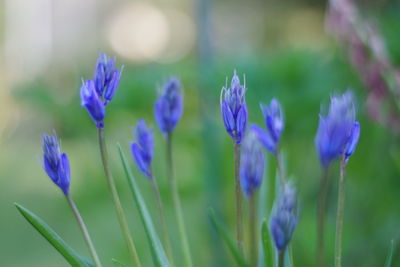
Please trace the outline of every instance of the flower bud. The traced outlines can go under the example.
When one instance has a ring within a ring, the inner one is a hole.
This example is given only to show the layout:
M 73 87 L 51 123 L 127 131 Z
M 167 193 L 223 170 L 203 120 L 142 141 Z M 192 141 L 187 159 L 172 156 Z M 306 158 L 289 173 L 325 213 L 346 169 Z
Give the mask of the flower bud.
M 353 129 L 355 122 L 355 109 L 353 101 L 353 95 L 349 90 L 341 96 L 335 96 L 331 97 L 331 101 L 329 109 L 328 115 L 324 116 L 320 115 L 320 119 L 317 133 L 315 141 L 320 160 L 323 167 L 327 168 L 332 161 L 340 157 L 345 151 L 346 147 L 351 140 Z
M 270 225 L 271 236 L 278 251 L 285 249 L 291 240 L 295 229 L 297 225 L 298 217 L 296 209 L 296 190 L 290 183 L 286 183 L 283 187 L 274 206 L 271 216 Z
M 152 129 L 148 128 L 144 120 L 139 120 L 137 125 L 135 129 L 135 133 L 136 141 L 131 143 L 131 152 L 134 159 L 139 170 L 143 172 L 148 178 L 152 178 L 151 168 L 151 164 L 153 156 L 154 146 L 154 142 Z
M 82 84 L 82 86 L 80 90 L 81 96 L 81 105 L 86 108 L 86 109 L 94 122 L 96 123 L 96 127 L 100 129 L 104 127 L 104 125 L 103 121 L 105 117 L 105 106 L 102 101 L 95 88 L 95 83 L 91 80 L 87 80 L 86 82 Z
M 229 87 L 226 86 L 222 88 L 220 98 L 220 103 L 223 120 L 226 130 L 230 136 L 234 139 L 237 144 L 240 144 L 242 139 L 245 134 L 248 116 L 247 107 L 245 99 L 245 94 L 246 90 L 245 85 L 240 85 L 240 80 L 235 71 L 233 77 L 231 81 L 231 86 Z
M 265 160 L 261 144 L 258 140 L 257 136 L 252 130 L 246 136 L 241 147 L 240 173 L 240 180 L 242 188 L 248 197 L 252 195 L 254 192 L 261 184 L 264 172 L 264 168 Z
M 169 81 L 165 83 L 162 89 L 161 95 L 155 103 L 155 118 L 160 131 L 166 134 L 172 132 L 181 118 L 183 111 L 183 99 L 181 86 L 179 80 L 173 77 L 171 77 Z
M 57 186 L 62 190 L 65 195 L 68 195 L 69 191 L 70 181 L 70 169 L 69 162 L 68 158 L 66 154 L 61 152 L 60 146 L 56 135 L 53 136 L 45 134 L 42 136 L 43 158 L 43 167 L 46 173 Z

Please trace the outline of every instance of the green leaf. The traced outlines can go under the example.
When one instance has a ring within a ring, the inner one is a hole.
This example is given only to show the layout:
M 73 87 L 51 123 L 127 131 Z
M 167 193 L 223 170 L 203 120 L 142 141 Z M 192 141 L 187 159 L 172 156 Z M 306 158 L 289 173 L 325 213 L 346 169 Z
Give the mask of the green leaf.
M 394 240 L 391 240 L 391 242 L 388 254 L 386 259 L 385 266 L 386 267 L 391 267 L 392 265 L 393 254 L 395 249 L 395 244 Z
M 273 259 L 274 257 L 274 250 L 271 241 L 270 234 L 268 228 L 267 222 L 265 219 L 262 224 L 261 235 L 262 242 L 264 255 L 264 259 L 265 267 L 273 267 L 274 265 Z
M 39 217 L 18 203 L 14 203 L 14 204 L 18 210 L 31 225 L 52 245 L 72 266 L 81 267 L 95 267 L 92 261 L 86 257 L 77 253 L 69 246 L 65 242 L 52 228 Z
M 247 267 L 248 265 L 245 260 L 243 256 L 239 251 L 230 237 L 228 232 L 227 232 L 226 228 L 222 223 L 222 222 L 218 220 L 215 214 L 213 209 L 209 209 L 209 216 L 217 232 L 221 237 L 232 254 L 237 264 L 242 267 Z
M 113 265 L 116 267 L 125 267 L 125 265 L 119 261 L 113 258 L 112 261 Z
M 145 230 L 145 231 L 150 243 L 151 251 L 156 266 L 168 266 L 170 265 L 163 247 L 158 236 L 147 208 L 144 201 L 142 197 L 138 186 L 129 167 L 125 156 L 120 145 L 118 143 L 117 145 L 121 159 L 128 181 L 130 187 L 141 217 Z

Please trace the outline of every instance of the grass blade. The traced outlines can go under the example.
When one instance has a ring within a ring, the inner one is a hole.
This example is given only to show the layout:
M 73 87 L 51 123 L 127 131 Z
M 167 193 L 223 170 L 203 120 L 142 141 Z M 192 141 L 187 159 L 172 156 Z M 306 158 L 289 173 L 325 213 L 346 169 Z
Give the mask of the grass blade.
M 393 256 L 395 247 L 394 240 L 391 240 L 391 242 L 388 254 L 386 259 L 385 266 L 386 267 L 391 267 L 392 265 Z
M 117 144 L 123 167 L 130 187 L 134 198 L 138 208 L 145 230 L 145 231 L 150 243 L 151 251 L 156 266 L 170 266 L 169 262 L 166 256 L 166 254 L 155 229 L 151 218 L 147 208 L 144 201 L 142 197 L 138 186 L 128 165 L 127 160 L 122 150 L 121 145 Z
M 17 203 L 14 203 L 17 209 L 30 224 L 51 244 L 71 265 L 75 267 L 90 267 L 94 266 L 92 261 L 86 257 L 81 255 L 76 252 L 69 246 L 65 242 L 52 228 L 39 217 L 32 212 L 21 205 Z
M 265 267 L 273 267 L 274 265 L 274 249 L 273 249 L 269 231 L 268 229 L 268 225 L 266 220 L 264 220 L 262 224 L 261 236 L 263 248 L 264 255 L 264 259 Z
M 119 261 L 113 258 L 112 261 L 112 262 L 114 266 L 115 267 L 125 267 L 125 265 Z
M 209 214 L 211 220 L 217 232 L 221 237 L 232 254 L 237 264 L 242 267 L 248 267 L 248 265 L 245 260 L 243 256 L 239 251 L 230 237 L 225 227 L 222 223 L 222 222 L 217 219 L 213 210 L 214 209 L 210 209 Z

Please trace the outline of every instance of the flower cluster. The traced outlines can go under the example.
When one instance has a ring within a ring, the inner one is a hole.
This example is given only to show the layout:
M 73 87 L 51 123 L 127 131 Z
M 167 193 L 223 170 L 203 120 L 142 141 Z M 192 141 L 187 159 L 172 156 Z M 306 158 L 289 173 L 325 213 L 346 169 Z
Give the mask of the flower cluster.
M 70 167 L 68 157 L 65 153 L 61 153 L 61 149 L 56 135 L 50 135 L 44 134 L 42 137 L 43 159 L 43 167 L 46 173 L 57 186 L 62 190 L 65 195 L 69 195 L 70 177 Z
M 279 266 L 284 266 L 285 252 L 298 223 L 297 192 L 291 182 L 286 179 L 280 151 L 281 138 L 285 125 L 283 110 L 279 101 L 273 98 L 268 105 L 260 105 L 266 128 L 253 125 L 246 131 L 248 112 L 245 98 L 246 86 L 242 85 L 235 70 L 230 84 L 221 89 L 220 104 L 224 127 L 235 143 L 235 170 L 237 217 L 237 235 L 238 253 L 242 253 L 243 245 L 242 203 L 243 193 L 249 198 L 249 239 L 251 266 L 258 266 L 257 254 L 259 227 L 257 220 L 257 203 L 254 197 L 263 180 L 265 161 L 264 149 L 273 154 L 277 160 L 280 182 L 277 186 L 279 193 L 269 218 L 269 228 L 275 247 L 279 254 Z M 343 157 L 340 178 L 337 225 L 343 225 L 343 212 L 344 182 L 344 169 L 350 156 L 354 153 L 360 134 L 360 125 L 356 118 L 353 93 L 348 91 L 341 95 L 331 96 L 329 109 L 326 115 L 321 114 L 315 142 L 321 164 L 326 170 L 333 160 Z M 121 76 L 121 71 L 115 67 L 115 60 L 102 53 L 98 58 L 93 80 L 86 80 L 80 89 L 82 105 L 88 112 L 99 130 L 99 144 L 102 161 L 107 181 L 127 245 L 135 266 L 141 265 L 130 233 L 121 203 L 109 165 L 104 132 L 105 109 L 117 90 Z M 145 120 L 139 119 L 134 130 L 135 141 L 130 144 L 131 155 L 137 167 L 151 182 L 158 204 L 163 231 L 163 243 L 159 239 L 157 233 L 153 228 L 151 217 L 128 168 L 122 150 L 120 155 L 144 224 L 150 241 L 155 246 L 151 247 L 156 265 L 169 266 L 173 254 L 170 250 L 168 228 L 165 219 L 160 191 L 152 172 L 152 164 L 155 146 L 153 129 L 146 124 Z M 166 151 L 167 175 L 170 183 L 178 230 L 184 256 L 185 266 L 193 266 L 180 203 L 178 189 L 173 170 L 172 149 L 172 133 L 182 117 L 183 111 L 183 100 L 181 84 L 177 78 L 171 77 L 163 86 L 154 106 L 154 116 L 159 129 L 166 137 Z M 92 255 L 94 262 L 93 266 L 101 266 L 100 262 L 85 225 L 69 193 L 70 181 L 70 167 L 67 155 L 62 152 L 57 136 L 44 134 L 42 138 L 43 147 L 43 168 L 52 181 L 62 190 L 76 217 Z M 163 245 L 169 250 L 165 253 Z M 217 228 L 223 224 L 216 223 Z M 342 234 L 338 231 L 337 238 Z
M 240 80 L 235 71 L 232 78 L 230 87 L 226 86 L 222 88 L 220 98 L 221 114 L 222 112 L 223 121 L 227 132 L 234 140 L 236 144 L 240 144 L 243 137 L 244 137 L 246 129 L 248 115 L 246 102 L 245 100 L 246 86 L 240 84 Z
M 80 90 L 81 96 L 81 105 L 85 107 L 92 119 L 96 123 L 96 127 L 100 129 L 104 127 L 105 109 L 106 105 L 111 101 L 118 87 L 120 81 L 122 70 L 118 70 L 115 66 L 115 59 L 109 58 L 103 53 L 101 53 L 98 58 L 93 80 L 88 80 L 83 83 Z
M 320 160 L 323 167 L 327 168 L 332 161 L 338 158 L 345 153 L 346 159 L 353 153 L 358 141 L 360 129 L 359 123 L 355 121 L 355 109 L 353 101 L 353 94 L 349 91 L 340 96 L 332 96 L 328 114 L 326 116 L 320 115 L 320 119 L 317 133 L 315 141 Z

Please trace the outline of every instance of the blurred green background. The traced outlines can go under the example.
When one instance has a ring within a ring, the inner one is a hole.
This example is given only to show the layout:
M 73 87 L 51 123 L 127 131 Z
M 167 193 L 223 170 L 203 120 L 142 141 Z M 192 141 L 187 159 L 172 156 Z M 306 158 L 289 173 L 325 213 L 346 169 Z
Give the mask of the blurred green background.
M 208 207 L 213 207 L 234 233 L 234 198 L 232 142 L 225 131 L 219 109 L 220 90 L 235 69 L 246 78 L 250 122 L 264 124 L 258 103 L 268 103 L 272 97 L 279 98 L 284 108 L 286 124 L 282 142 L 287 164 L 287 172 L 298 187 L 300 206 L 300 221 L 293 240 L 295 266 L 315 266 L 315 231 L 317 190 L 321 171 L 314 147 L 314 140 L 321 103 L 328 104 L 330 94 L 352 87 L 357 97 L 358 117 L 361 123 L 361 138 L 355 154 L 348 164 L 344 240 L 344 266 L 383 266 L 391 239 L 399 238 L 400 144 L 396 134 L 368 118 L 365 110 L 366 90 L 341 49 L 332 38 L 324 33 L 325 1 L 310 0 L 266 1 L 191 0 L 157 1 L 1 0 L 0 48 L 2 52 L 0 79 L 0 183 L 0 265 L 9 267 L 30 266 L 68 266 L 64 259 L 24 220 L 14 207 L 14 201 L 22 204 L 46 220 L 71 246 L 89 255 L 74 218 L 63 196 L 41 169 L 41 134 L 55 129 L 62 141 L 62 148 L 70 157 L 72 173 L 71 192 L 88 226 L 102 260 L 109 267 L 112 256 L 127 264 L 128 256 L 101 168 L 95 126 L 80 104 L 79 93 L 81 78 L 91 79 L 98 53 L 104 51 L 117 57 L 118 65 L 125 65 L 119 90 L 107 109 L 106 134 L 114 173 L 137 247 L 144 266 L 152 266 L 148 245 L 140 219 L 122 171 L 115 145 L 118 141 L 128 154 L 128 144 L 133 140 L 132 129 L 138 118 L 144 118 L 156 128 L 153 113 L 153 103 L 157 95 L 157 89 L 171 74 L 180 77 L 184 88 L 185 104 L 184 115 L 175 132 L 174 139 L 175 167 L 195 266 L 230 266 L 234 264 L 230 254 L 216 236 L 207 216 Z M 400 63 L 399 1 L 375 1 L 359 1 L 365 15 L 373 19 L 385 37 L 393 62 Z M 174 242 L 175 258 L 179 257 L 179 246 L 165 173 L 164 154 L 164 139 L 156 129 L 155 171 L 167 209 L 167 215 Z M 327 222 L 328 260 L 333 264 L 334 234 L 336 203 L 336 179 L 330 198 Z M 158 215 L 149 183 L 130 162 L 154 218 Z M 265 179 L 274 179 L 275 160 L 270 157 Z M 394 267 L 400 263 L 396 256 Z

